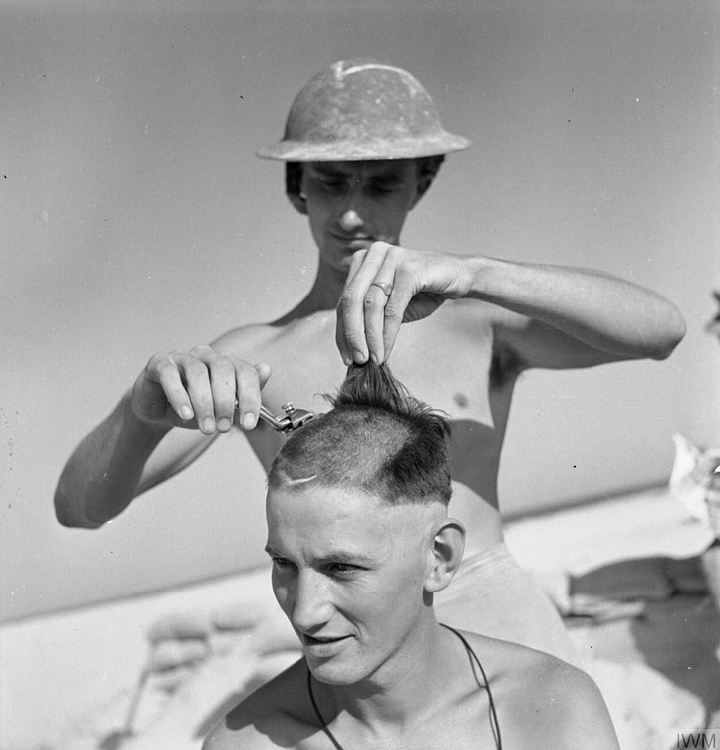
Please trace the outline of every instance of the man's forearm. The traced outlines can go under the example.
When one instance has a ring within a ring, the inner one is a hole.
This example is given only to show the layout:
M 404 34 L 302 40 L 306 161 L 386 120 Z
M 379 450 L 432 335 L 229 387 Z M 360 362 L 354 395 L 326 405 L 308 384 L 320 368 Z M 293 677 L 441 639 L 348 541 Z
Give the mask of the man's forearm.
M 57 487 L 54 500 L 56 515 L 61 524 L 72 527 L 97 528 L 123 511 L 137 494 L 137 489 L 146 461 L 170 428 L 153 426 L 138 420 L 131 408 L 127 394 L 110 415 L 81 441 L 64 468 Z
M 470 289 L 467 296 L 487 300 L 513 311 L 544 322 L 601 351 L 626 358 L 645 357 L 661 359 L 669 355 L 684 335 L 685 323 L 680 313 L 672 303 L 651 291 L 617 278 L 599 272 L 580 269 L 517 263 L 479 257 L 467 258 L 471 274 Z

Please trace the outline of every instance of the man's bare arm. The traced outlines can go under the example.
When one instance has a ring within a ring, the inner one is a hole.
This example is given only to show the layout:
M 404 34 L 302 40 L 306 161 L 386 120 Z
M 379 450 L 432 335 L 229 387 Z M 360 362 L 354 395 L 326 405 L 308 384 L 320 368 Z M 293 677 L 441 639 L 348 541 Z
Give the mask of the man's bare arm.
M 60 523 L 68 527 L 97 528 L 116 516 L 125 509 L 136 495 L 142 473 L 148 459 L 170 427 L 154 427 L 139 421 L 132 411 L 129 394 L 126 394 L 110 415 L 80 442 L 65 466 L 56 489 L 54 500 L 56 515 Z
M 234 424 L 236 398 L 239 403 L 239 422 L 246 430 L 256 426 L 261 402 L 260 393 L 270 375 L 270 367 L 264 364 L 254 366 L 240 359 L 226 355 L 211 346 L 204 345 L 187 352 L 173 352 L 154 355 L 112 413 L 81 441 L 63 470 L 55 495 L 55 507 L 58 520 L 65 526 L 96 528 L 121 513 L 136 496 L 185 468 L 207 449 L 218 434 L 229 431 Z
M 370 354 L 382 362 L 389 356 L 403 321 L 417 320 L 434 312 L 446 299 L 468 298 L 488 301 L 523 317 L 524 323 L 515 320 L 516 343 L 531 360 L 529 366 L 580 366 L 621 359 L 646 358 L 662 359 L 670 354 L 686 331 L 682 316 L 672 303 L 651 291 L 617 278 L 595 271 L 544 265 L 515 263 L 478 256 L 463 256 L 425 251 L 416 251 L 375 242 L 368 251 L 355 253 L 349 278 L 338 307 L 337 343 L 344 360 L 366 361 Z M 528 320 L 538 321 L 541 325 L 523 337 Z
M 660 360 L 670 355 L 685 334 L 685 323 L 679 311 L 670 301 L 650 290 L 598 271 L 583 269 L 482 259 L 479 276 L 468 296 L 492 302 L 517 315 L 497 318 L 499 328 L 527 366 L 557 369 L 588 366 L 605 362 L 648 358 Z

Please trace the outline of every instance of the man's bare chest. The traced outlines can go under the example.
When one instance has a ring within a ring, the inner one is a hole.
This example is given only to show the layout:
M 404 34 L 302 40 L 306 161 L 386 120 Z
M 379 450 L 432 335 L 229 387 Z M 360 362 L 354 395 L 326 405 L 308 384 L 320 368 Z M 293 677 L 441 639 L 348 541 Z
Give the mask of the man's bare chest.
M 471 331 L 450 324 L 439 310 L 435 315 L 425 320 L 403 325 L 388 362 L 393 373 L 415 397 L 444 412 L 454 419 L 469 419 L 487 424 L 492 422 L 489 394 L 493 352 L 492 332 L 489 327 L 475 325 Z M 344 379 L 346 371 L 335 344 L 334 326 L 324 321 L 297 327 L 295 337 L 292 331 L 276 339 L 263 355 L 273 369 L 273 374 L 263 393 L 263 401 L 273 412 L 290 400 L 297 407 L 318 411 L 327 411 L 330 407 L 326 396 L 335 392 Z
M 498 750 L 490 722 L 486 693 L 479 688 L 466 701 L 464 706 L 447 711 L 440 709 L 426 713 L 423 719 L 394 729 L 370 731 L 359 726 L 345 717 L 339 717 L 324 730 L 313 733 L 296 746 L 300 750 L 350 750 L 374 747 L 396 750 L 436 750 L 440 747 L 449 747 L 455 750 Z
M 513 388 L 498 389 L 492 385 L 494 351 L 491 325 L 458 315 L 453 309 L 441 309 L 427 319 L 402 326 L 388 363 L 393 373 L 412 395 L 448 415 L 453 423 L 453 444 L 454 474 L 478 494 L 493 499 L 498 459 Z M 263 404 L 274 413 L 280 414 L 284 405 L 290 401 L 295 407 L 320 413 L 327 411 L 332 407 L 327 397 L 335 393 L 345 377 L 346 369 L 336 348 L 334 313 L 293 324 L 276 336 L 256 354 L 254 361 L 266 361 L 273 367 L 273 374 L 263 392 Z M 264 425 L 248 435 L 255 452 L 267 469 L 284 442 L 285 436 Z M 484 483 L 477 483 L 481 473 Z

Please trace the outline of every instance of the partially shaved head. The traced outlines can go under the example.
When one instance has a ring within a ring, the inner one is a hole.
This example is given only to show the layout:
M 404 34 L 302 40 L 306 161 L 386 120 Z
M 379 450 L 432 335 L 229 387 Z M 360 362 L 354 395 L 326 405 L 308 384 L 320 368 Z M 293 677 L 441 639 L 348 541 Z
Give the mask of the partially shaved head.
M 448 441 L 450 432 L 447 420 L 411 396 L 401 384 L 395 380 L 386 365 L 367 364 L 349 366 L 346 378 L 337 395 L 330 399 L 334 407 L 331 411 L 310 421 L 290 437 L 274 461 L 268 479 L 269 488 L 301 489 L 311 484 L 360 491 L 394 504 L 449 502 L 451 493 Z

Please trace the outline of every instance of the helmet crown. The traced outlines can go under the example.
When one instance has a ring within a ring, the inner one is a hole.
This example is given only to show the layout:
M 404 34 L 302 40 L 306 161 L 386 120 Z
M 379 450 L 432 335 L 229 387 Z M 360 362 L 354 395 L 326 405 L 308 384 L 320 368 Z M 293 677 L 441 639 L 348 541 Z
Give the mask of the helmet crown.
M 283 140 L 257 152 L 260 157 L 288 161 L 344 161 L 415 158 L 443 154 L 467 148 L 471 141 L 448 132 L 443 128 L 435 105 L 430 95 L 416 78 L 402 68 L 367 60 L 337 61 L 313 77 L 298 93 L 290 109 Z

